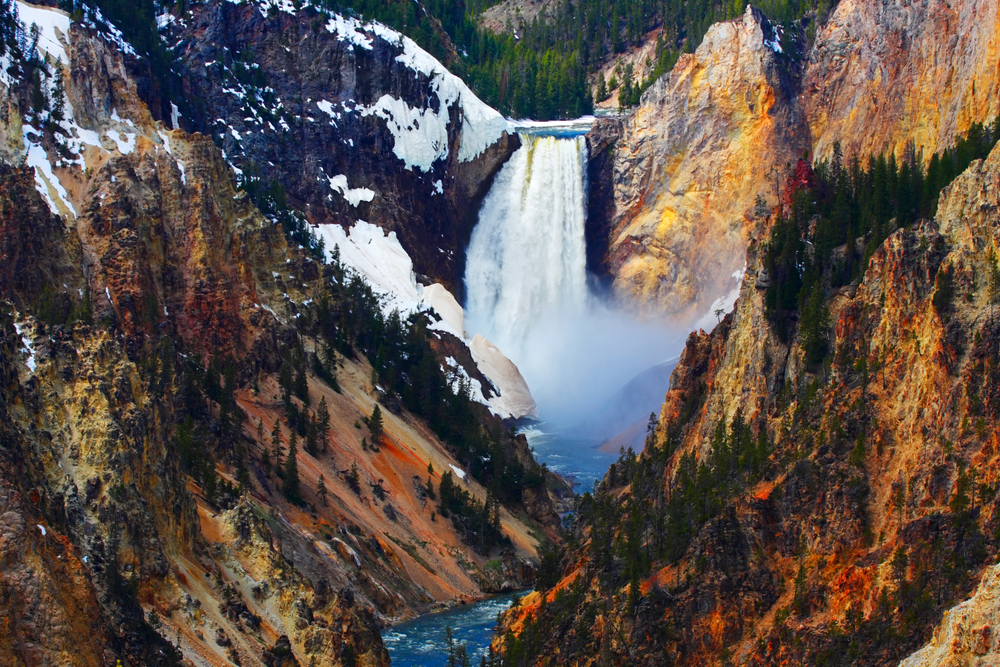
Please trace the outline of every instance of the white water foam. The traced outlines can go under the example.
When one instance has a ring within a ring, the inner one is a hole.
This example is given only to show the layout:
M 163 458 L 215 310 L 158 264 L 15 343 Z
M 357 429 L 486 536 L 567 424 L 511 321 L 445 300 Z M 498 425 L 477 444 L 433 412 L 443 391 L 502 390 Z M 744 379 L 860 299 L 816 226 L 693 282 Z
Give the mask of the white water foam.
M 483 205 L 479 221 L 471 237 L 465 282 L 468 292 L 468 309 L 482 329 L 490 332 L 495 343 L 510 355 L 524 357 L 530 326 L 545 317 L 572 317 L 582 313 L 586 306 L 585 188 L 586 144 L 583 136 L 566 139 L 521 134 L 522 146 L 503 167 Z

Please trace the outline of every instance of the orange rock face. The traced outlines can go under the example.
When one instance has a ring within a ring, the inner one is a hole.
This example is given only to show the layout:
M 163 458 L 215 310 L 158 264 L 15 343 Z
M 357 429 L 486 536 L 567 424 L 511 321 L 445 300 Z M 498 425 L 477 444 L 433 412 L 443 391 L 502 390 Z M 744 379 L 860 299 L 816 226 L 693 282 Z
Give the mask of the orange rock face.
M 539 655 L 558 656 L 540 664 L 654 664 L 663 655 L 684 666 L 729 660 L 752 665 L 814 664 L 853 652 L 869 664 L 895 664 L 930 641 L 905 664 L 989 664 L 994 658 L 995 572 L 989 569 L 974 597 L 942 616 L 943 612 L 973 593 L 983 567 L 996 561 L 1000 507 L 994 489 L 1000 477 L 997 454 L 1000 431 L 1000 314 L 984 282 L 1000 240 L 1000 146 L 943 189 L 936 219 L 895 231 L 875 251 L 856 289 L 835 290 L 829 297 L 832 354 L 826 366 L 809 372 L 797 333 L 782 343 L 765 316 L 762 290 L 756 288 L 761 264 L 755 246 L 748 254 L 749 268 L 734 312 L 710 333 L 693 333 L 676 368 L 661 412 L 656 442 L 637 459 L 622 457 L 586 506 L 577 535 L 582 546 L 567 556 L 565 592 L 527 618 L 524 608 L 509 615 L 522 628 L 520 638 Z M 718 460 L 720 426 L 732 428 L 738 414 L 749 430 L 748 437 L 768 447 L 768 471 L 699 521 L 704 495 L 679 481 L 703 478 L 700 466 Z M 954 276 L 954 301 L 946 311 L 934 305 L 942 271 Z M 683 552 L 657 559 L 658 537 L 682 535 Z M 681 494 L 682 512 L 660 514 L 657 495 Z M 644 517 L 637 550 L 629 557 L 631 517 Z M 644 574 L 644 552 L 653 554 L 647 573 L 630 582 L 627 574 L 635 562 Z M 605 632 L 597 633 L 591 621 L 597 609 L 604 615 Z
M 638 108 L 627 119 L 614 157 L 615 206 L 611 223 L 609 265 L 616 295 L 647 314 L 664 314 L 688 324 L 711 312 L 714 301 L 735 289 L 732 274 L 743 266 L 744 250 L 755 231 L 755 200 L 759 194 L 772 207 L 780 200 L 779 182 L 785 182 L 785 170 L 807 151 L 812 157 L 829 158 L 837 141 L 847 157 L 889 152 L 901 157 L 910 149 L 925 159 L 949 146 L 974 123 L 992 122 L 1000 110 L 1000 19 L 996 0 L 969 0 L 956 3 L 862 2 L 840 2 L 815 36 L 802 57 L 774 52 L 772 26 L 756 12 L 712 27 L 695 53 L 685 57 L 645 93 Z
M 796 104 L 792 61 L 773 49 L 774 29 L 760 13 L 749 9 L 742 18 L 713 25 L 694 54 L 682 56 L 672 70 L 649 88 L 636 112 L 624 122 L 622 141 L 616 147 L 614 171 L 615 207 L 610 250 L 610 265 L 616 295 L 647 313 L 667 313 L 679 321 L 691 322 L 708 313 L 714 300 L 739 286 L 733 275 L 743 268 L 743 252 L 757 194 L 770 194 L 773 202 L 776 174 L 809 147 L 805 121 Z
M 996 65 L 1000 60 L 1000 19 L 997 0 L 936 1 L 916 3 L 847 1 L 839 3 L 825 25 L 821 27 L 809 55 L 802 84 L 802 104 L 808 120 L 813 150 L 817 156 L 830 156 L 835 141 L 841 142 L 845 155 L 865 156 L 885 151 L 901 156 L 909 143 L 926 157 L 949 146 L 975 122 L 991 121 L 1000 111 L 1000 79 Z

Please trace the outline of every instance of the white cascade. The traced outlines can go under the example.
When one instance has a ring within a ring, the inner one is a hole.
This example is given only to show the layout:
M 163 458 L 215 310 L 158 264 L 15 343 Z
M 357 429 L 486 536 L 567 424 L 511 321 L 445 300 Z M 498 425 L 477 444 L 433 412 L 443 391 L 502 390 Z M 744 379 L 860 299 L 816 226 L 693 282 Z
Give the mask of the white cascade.
M 587 149 L 584 136 L 564 137 L 520 134 L 522 145 L 502 168 L 482 206 L 469 246 L 465 279 L 468 317 L 517 363 L 525 359 L 532 329 L 544 321 L 563 320 L 580 315 L 587 306 L 585 223 Z

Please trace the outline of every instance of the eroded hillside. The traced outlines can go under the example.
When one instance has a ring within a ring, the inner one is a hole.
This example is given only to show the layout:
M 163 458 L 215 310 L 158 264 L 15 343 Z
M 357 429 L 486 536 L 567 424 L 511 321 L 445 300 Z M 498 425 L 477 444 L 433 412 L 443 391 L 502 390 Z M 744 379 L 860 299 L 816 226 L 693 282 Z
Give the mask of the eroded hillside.
M 72 18 L 58 10 L 10 3 L 2 17 L 5 59 L 0 177 L 0 315 L 2 322 L 0 480 L 6 502 L 0 520 L 0 604 L 8 621 L 0 629 L 0 663 L 11 664 L 150 665 L 188 663 L 203 665 L 388 665 L 380 627 L 440 606 L 526 585 L 534 578 L 537 545 L 558 537 L 553 500 L 567 488 L 534 461 L 523 438 L 516 438 L 484 402 L 499 391 L 478 369 L 463 331 L 450 330 L 425 304 L 398 314 L 372 286 L 334 247 L 320 254 L 296 210 L 260 212 L 253 187 L 234 173 L 231 157 L 207 136 L 170 127 L 148 111 L 142 60 L 93 7 Z M 438 305 L 456 303 L 439 284 L 432 292 Z M 393 139 L 383 117 L 375 133 Z

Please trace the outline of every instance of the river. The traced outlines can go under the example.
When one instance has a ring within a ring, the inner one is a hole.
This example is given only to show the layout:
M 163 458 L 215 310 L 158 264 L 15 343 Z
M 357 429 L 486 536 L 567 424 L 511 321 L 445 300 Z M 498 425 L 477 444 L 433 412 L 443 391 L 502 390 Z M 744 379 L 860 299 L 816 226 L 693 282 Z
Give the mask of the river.
M 493 635 L 499 613 L 508 609 L 514 599 L 525 593 L 511 593 L 488 598 L 471 604 L 463 605 L 441 612 L 422 616 L 412 621 L 383 630 L 383 640 L 389 652 L 393 667 L 445 667 L 447 659 L 446 626 L 452 628 L 456 644 L 465 643 L 472 665 L 478 665 L 481 656 L 485 655 Z

